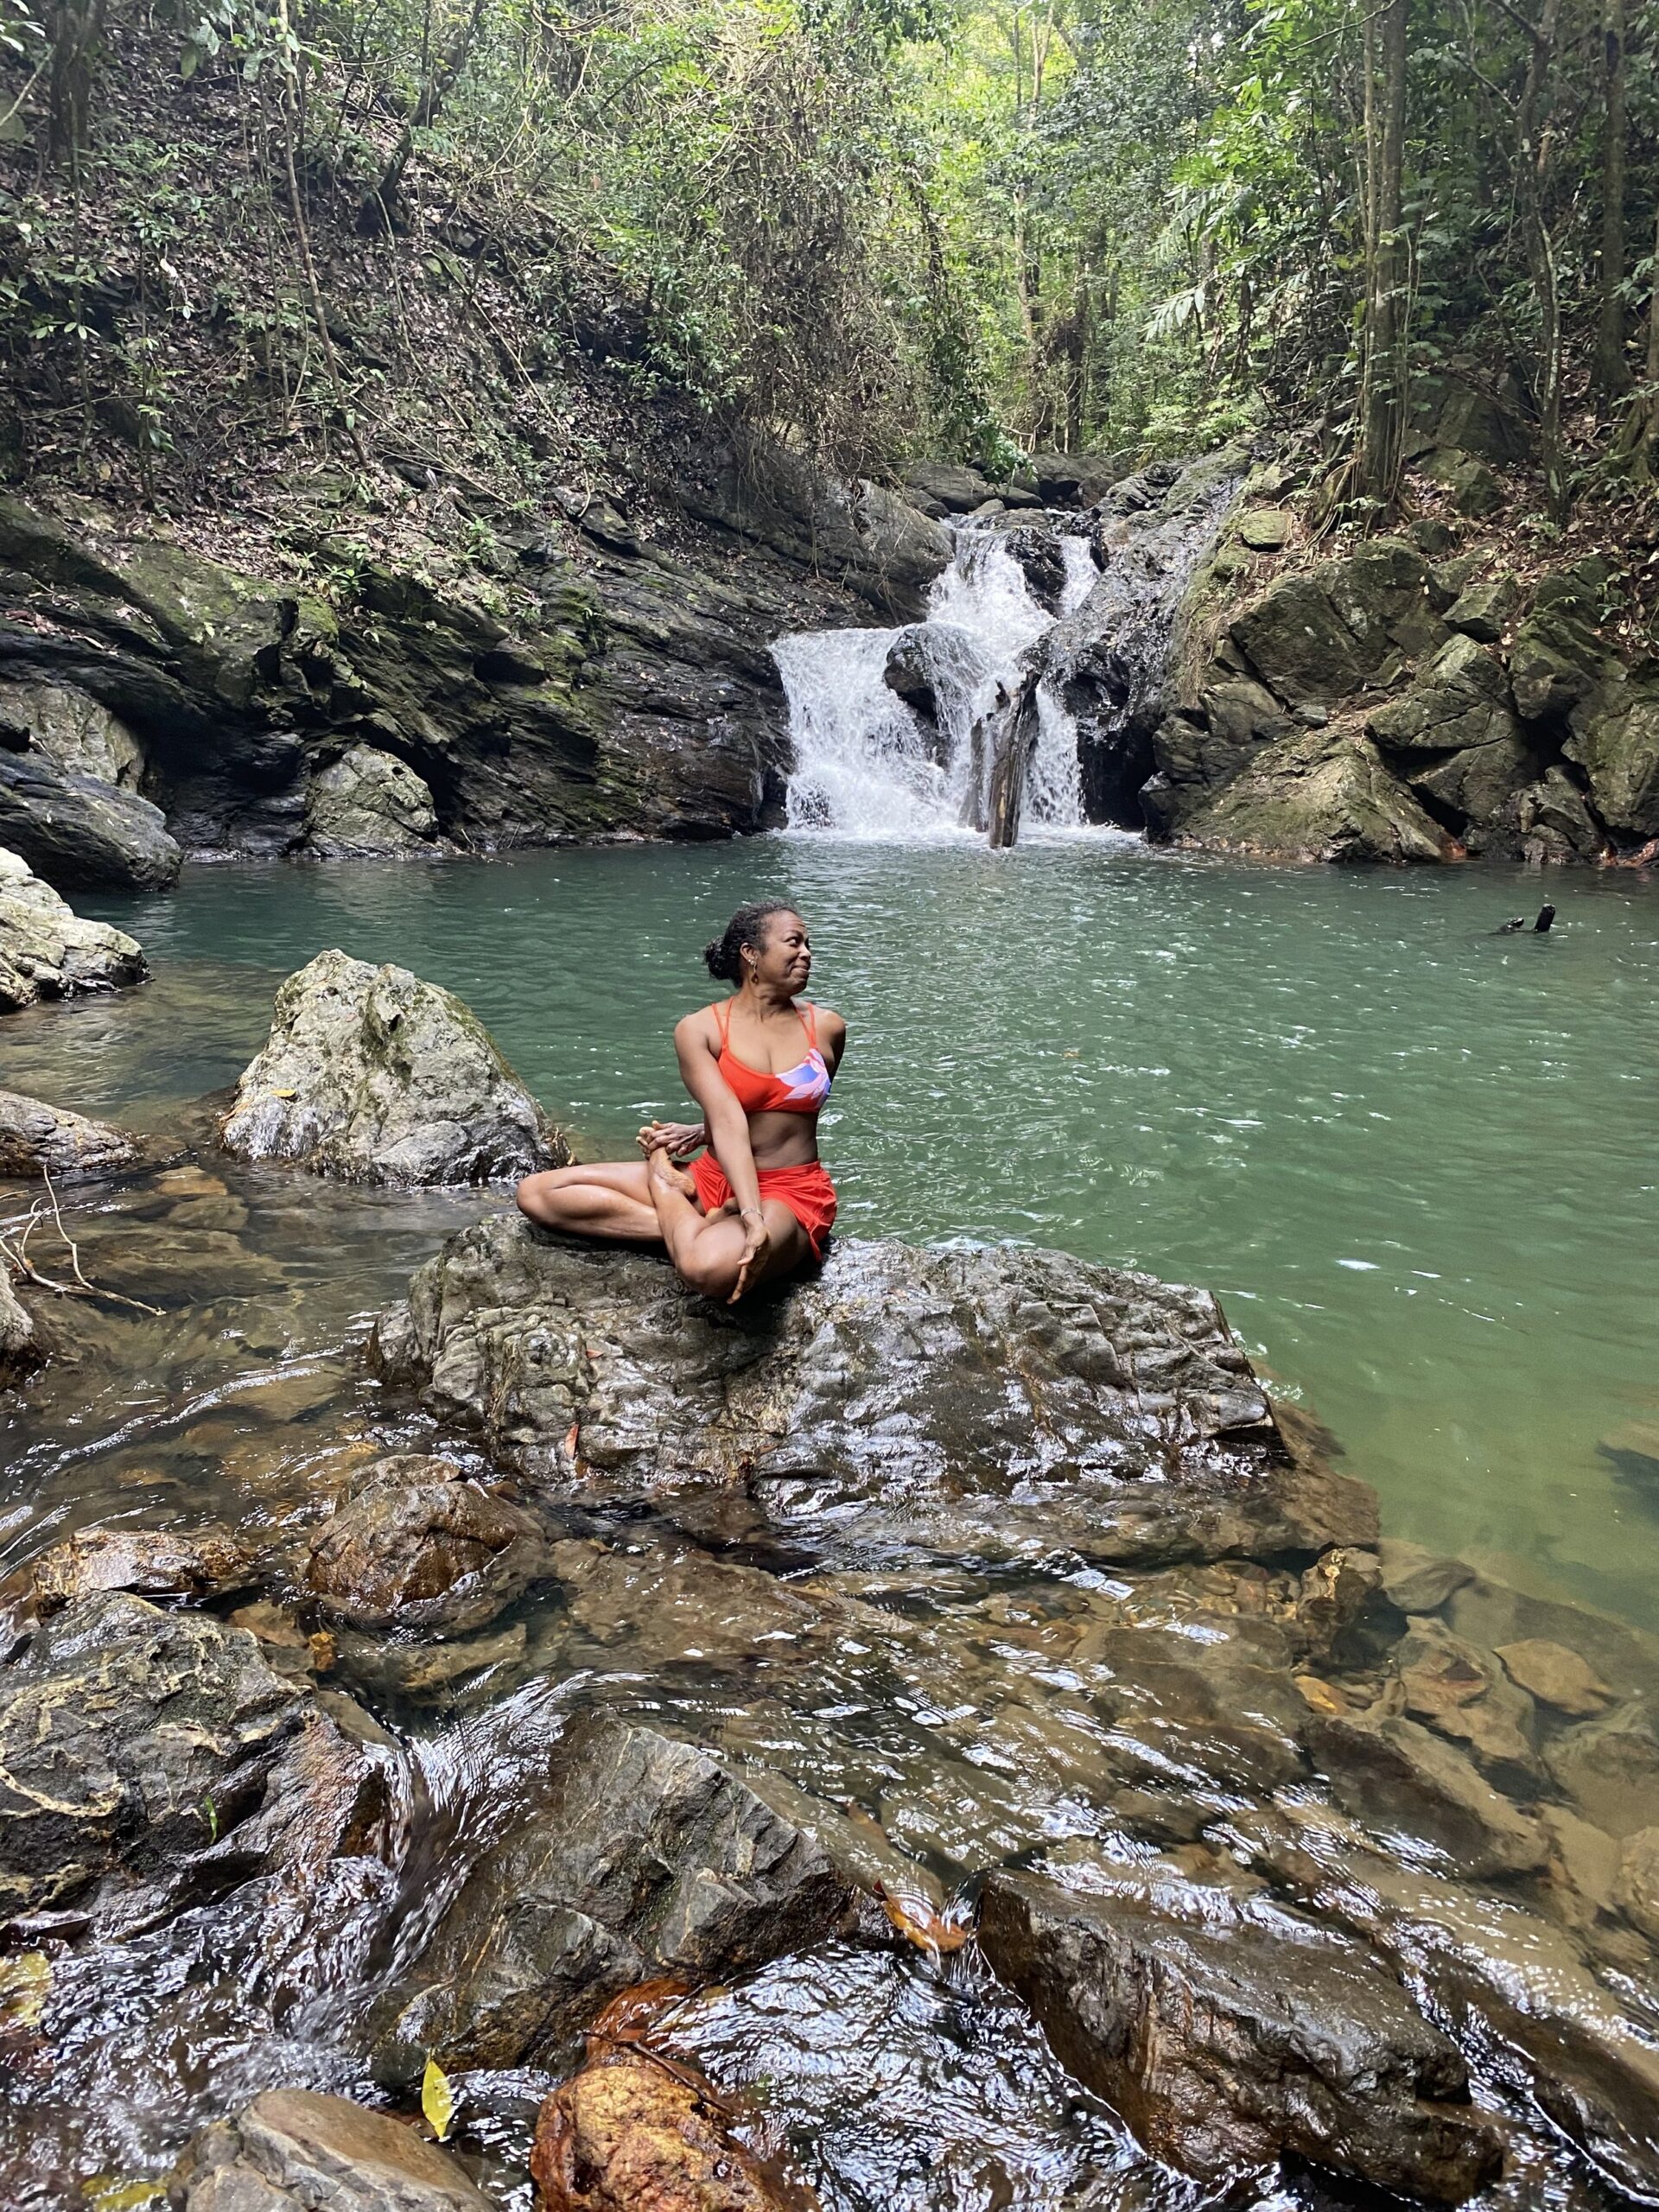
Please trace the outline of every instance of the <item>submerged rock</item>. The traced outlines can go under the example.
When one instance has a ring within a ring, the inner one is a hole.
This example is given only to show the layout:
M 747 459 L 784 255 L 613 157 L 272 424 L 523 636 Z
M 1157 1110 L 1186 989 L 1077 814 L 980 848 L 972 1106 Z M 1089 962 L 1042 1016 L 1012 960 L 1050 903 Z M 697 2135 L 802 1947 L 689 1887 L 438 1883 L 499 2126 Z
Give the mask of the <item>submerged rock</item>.
M 1375 1503 L 1364 1487 L 1322 1467 L 1288 1465 L 1266 1399 L 1211 1297 L 1044 1251 L 925 1249 L 889 1242 L 838 1242 L 821 1274 L 734 1311 L 690 1294 L 661 1258 L 558 1239 L 504 1216 L 461 1233 L 412 1280 L 408 1303 L 381 1317 L 371 1353 L 382 1375 L 416 1384 L 432 1410 L 477 1429 L 498 1461 L 585 1496 L 632 1497 L 697 1480 L 746 1486 L 776 1525 L 797 1526 L 829 1514 L 838 1531 L 1004 1554 L 1069 1543 L 1092 1559 L 1147 1564 L 1185 1558 L 1306 1554 L 1376 1541 Z
M 185 2212 L 490 2212 L 490 2204 L 453 2158 L 408 2125 L 340 2097 L 294 2089 L 264 2091 L 232 2120 L 214 2124 L 195 2137 L 175 2176 L 173 2201 Z
M 175 880 L 182 860 L 180 848 L 167 830 L 162 811 L 135 794 L 86 775 L 61 769 L 35 753 L 19 756 L 0 750 L 0 841 L 57 889 L 166 889 Z
M 986 1884 L 979 1940 L 993 1967 L 1027 1999 L 1067 2068 L 1111 2103 L 1153 2155 L 1208 2185 L 1236 2182 L 1290 2153 L 1389 2190 L 1452 2204 L 1463 2202 L 1497 2173 L 1502 2159 L 1497 2136 L 1466 2107 L 1468 2069 L 1450 2041 L 1421 2017 L 1397 1981 L 1365 1948 L 1288 1913 L 1210 1926 L 1118 1896 L 1075 1893 L 1037 1875 L 1000 1872 Z
M 79 918 L 57 892 L 36 876 L 21 854 L 0 848 L 0 1014 L 17 1010 L 39 1000 L 137 983 L 149 973 L 143 950 L 135 940 L 113 927 Z
M 213 1525 L 188 1529 L 150 1529 L 118 1525 L 86 1527 L 41 1553 L 20 1571 L 30 1586 L 39 1615 L 46 1617 L 74 1601 L 100 1592 L 123 1591 L 142 1595 L 200 1599 L 213 1592 L 241 1589 L 252 1580 L 252 1556 L 247 1548 L 227 1529 Z
M 842 1923 L 852 1902 L 847 1883 L 817 1844 L 697 1748 L 602 1716 L 580 1722 L 553 1751 L 543 1787 L 531 1791 L 521 1825 L 488 1851 L 448 1906 L 401 1987 L 377 2010 L 371 2032 L 377 2072 L 394 2083 L 417 2078 L 429 2051 L 447 2069 L 567 2064 L 580 2033 L 612 1997 L 656 1975 L 677 1974 L 698 1982 L 725 1979 L 824 1938 Z
M 0 1177 L 35 1178 L 44 1169 L 57 1176 L 96 1173 L 130 1164 L 138 1154 L 137 1142 L 124 1131 L 22 1094 L 0 1090 Z
M 564 1141 L 503 1059 L 484 1027 L 457 996 L 392 964 L 376 968 L 330 950 L 288 978 L 277 993 L 270 1039 L 243 1074 L 221 1133 L 227 1150 L 247 1160 L 292 1160 L 314 1173 L 356 1181 L 405 1185 L 477 1182 L 517 1176 L 568 1160 Z
M 306 799 L 305 845 L 317 857 L 404 857 L 432 852 L 438 832 L 431 791 L 424 780 L 401 760 L 368 746 L 357 745 L 310 779 Z
M 1310 1729 L 1310 1750 L 1331 1777 L 1338 1801 L 1381 1835 L 1404 1833 L 1420 1839 L 1444 1855 L 1447 1863 L 1474 1878 L 1537 1871 L 1548 1859 L 1548 1840 L 1539 1825 L 1489 1783 L 1464 1754 L 1417 1723 L 1400 1715 L 1317 1717 Z
M 489 1493 L 450 1460 L 399 1453 L 367 1469 L 349 1500 L 336 1508 L 310 1538 L 304 1580 L 331 1616 L 358 1627 L 399 1625 L 465 1636 L 486 1624 L 525 1589 L 546 1560 L 547 1548 L 541 1526 L 531 1514 Z
M 592 2062 L 545 2100 L 538 2115 L 531 2164 L 538 2212 L 813 2212 L 817 2202 L 807 2190 L 784 2183 L 734 2134 L 731 2113 L 710 2088 L 683 2064 L 667 2065 L 645 2055 L 620 2050 Z

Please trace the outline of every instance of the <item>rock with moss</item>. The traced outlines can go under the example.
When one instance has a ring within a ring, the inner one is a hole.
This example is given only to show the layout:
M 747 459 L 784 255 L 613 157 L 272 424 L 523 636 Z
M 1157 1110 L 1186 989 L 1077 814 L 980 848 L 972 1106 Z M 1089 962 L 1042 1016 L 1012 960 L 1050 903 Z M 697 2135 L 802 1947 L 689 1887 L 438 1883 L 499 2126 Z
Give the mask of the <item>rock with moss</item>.
M 372 747 L 357 745 L 312 776 L 307 790 L 305 831 L 306 849 L 318 857 L 405 857 L 431 854 L 438 835 L 430 787 L 401 760 Z
M 1641 842 L 1659 834 L 1659 681 L 1633 677 L 1603 683 L 1573 706 L 1565 753 L 1585 771 L 1592 803 L 1604 823 L 1617 834 Z
M 378 968 L 330 950 L 288 978 L 278 991 L 269 1042 L 244 1072 L 221 1130 L 225 1147 L 244 1159 L 290 1160 L 316 1173 L 362 1182 L 408 1185 L 493 1181 L 564 1163 L 569 1148 L 468 1007 L 453 994 L 390 963 Z
M 1182 842 L 1256 857 L 1344 861 L 1436 861 L 1447 856 L 1448 839 L 1402 781 L 1386 766 L 1374 742 L 1359 728 L 1351 724 L 1312 730 L 1266 747 L 1223 791 L 1187 816 L 1179 831 Z
M 1476 518 L 1491 514 L 1503 505 L 1503 486 L 1492 468 L 1478 456 L 1452 447 L 1436 450 L 1422 467 L 1426 476 L 1446 489 L 1457 512 Z
M 1510 679 L 1518 711 L 1529 721 L 1560 721 L 1597 689 L 1610 669 L 1611 656 L 1599 630 L 1602 596 L 1608 574 L 1605 563 L 1592 557 L 1545 577 L 1537 587 L 1533 608 L 1515 632 L 1510 655 Z
M 143 980 L 149 971 L 143 950 L 134 939 L 112 926 L 79 918 L 59 893 L 36 876 L 20 854 L 0 848 L 0 1014 L 17 1010 L 41 1000 L 133 984 Z
M 1370 711 L 1366 727 L 1389 750 L 1451 750 L 1515 741 L 1521 734 L 1503 664 L 1492 652 L 1466 635 L 1457 635 L 1425 664 L 1407 690 Z

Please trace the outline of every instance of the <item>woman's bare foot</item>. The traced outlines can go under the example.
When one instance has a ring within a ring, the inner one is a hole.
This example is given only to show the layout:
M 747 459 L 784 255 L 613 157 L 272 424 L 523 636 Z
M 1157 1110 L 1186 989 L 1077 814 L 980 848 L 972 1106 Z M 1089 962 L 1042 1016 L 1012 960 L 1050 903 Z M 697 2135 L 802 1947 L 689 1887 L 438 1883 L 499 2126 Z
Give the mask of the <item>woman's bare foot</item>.
M 686 1198 L 695 1200 L 697 1195 L 696 1185 L 690 1174 L 675 1166 L 664 1145 L 652 1144 L 646 1151 L 646 1166 L 648 1180 L 677 1191 Z

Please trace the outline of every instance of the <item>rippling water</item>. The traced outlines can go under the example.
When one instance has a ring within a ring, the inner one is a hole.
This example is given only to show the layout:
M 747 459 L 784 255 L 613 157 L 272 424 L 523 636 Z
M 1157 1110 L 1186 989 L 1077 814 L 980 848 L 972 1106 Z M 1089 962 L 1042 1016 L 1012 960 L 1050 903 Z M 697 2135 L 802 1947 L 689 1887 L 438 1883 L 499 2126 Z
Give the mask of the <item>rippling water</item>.
M 786 892 L 806 909 L 818 951 L 817 992 L 849 1018 L 853 1048 L 823 1134 L 849 1232 L 1027 1239 L 1212 1286 L 1278 1386 L 1306 1397 L 1382 1491 L 1391 1530 L 1471 1555 L 1512 1578 L 1659 1623 L 1659 884 L 1624 877 L 1478 870 L 1409 873 L 1268 869 L 1149 854 L 1129 841 L 1096 835 L 993 855 L 963 841 L 904 849 L 776 838 L 715 849 L 613 849 L 441 866 L 193 869 L 174 896 L 103 905 L 147 943 L 159 978 L 146 992 L 7 1024 L 5 1080 L 86 1106 L 148 1112 L 229 1081 L 263 1036 L 275 980 L 325 944 L 404 963 L 459 990 L 483 1015 L 526 1079 L 592 1149 L 623 1147 L 641 1116 L 682 1108 L 667 1030 L 707 989 L 696 950 L 742 897 Z M 1549 939 L 1489 936 L 1505 914 L 1535 906 L 1544 887 L 1560 911 Z

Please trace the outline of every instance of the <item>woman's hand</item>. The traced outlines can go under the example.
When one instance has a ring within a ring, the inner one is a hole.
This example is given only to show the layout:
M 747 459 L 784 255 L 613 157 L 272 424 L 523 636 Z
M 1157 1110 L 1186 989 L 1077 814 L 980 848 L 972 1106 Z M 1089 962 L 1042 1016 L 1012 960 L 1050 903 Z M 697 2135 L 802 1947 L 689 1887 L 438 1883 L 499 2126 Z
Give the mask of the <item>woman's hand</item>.
M 647 1155 L 658 1149 L 665 1150 L 671 1160 L 682 1161 L 709 1143 L 706 1125 L 653 1121 L 641 1127 L 637 1138 L 638 1147 Z
M 741 1216 L 745 1232 L 745 1241 L 735 1287 L 728 1303 L 735 1304 L 744 1294 L 752 1274 L 763 1266 L 770 1250 L 770 1237 L 763 1213 L 757 1210 L 752 1211 L 745 1210 Z

